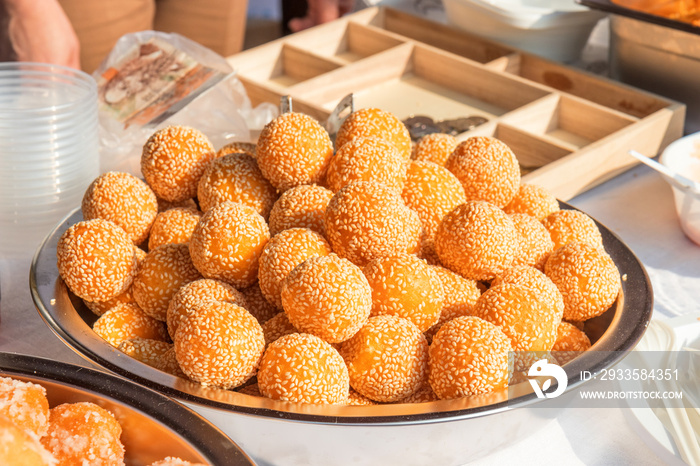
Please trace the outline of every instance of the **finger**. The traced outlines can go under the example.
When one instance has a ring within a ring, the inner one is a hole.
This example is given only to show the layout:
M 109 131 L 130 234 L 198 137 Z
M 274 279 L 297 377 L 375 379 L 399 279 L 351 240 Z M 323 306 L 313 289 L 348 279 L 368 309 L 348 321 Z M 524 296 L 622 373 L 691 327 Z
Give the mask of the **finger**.
M 293 32 L 297 32 L 314 26 L 314 21 L 308 16 L 301 18 L 292 18 L 288 23 L 289 30 Z

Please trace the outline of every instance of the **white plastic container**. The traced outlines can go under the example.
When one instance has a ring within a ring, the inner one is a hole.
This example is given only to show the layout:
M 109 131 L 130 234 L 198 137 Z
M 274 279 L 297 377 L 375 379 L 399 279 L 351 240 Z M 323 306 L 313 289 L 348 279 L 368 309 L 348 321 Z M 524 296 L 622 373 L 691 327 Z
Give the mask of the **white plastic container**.
M 557 61 L 572 62 L 578 59 L 594 27 L 606 15 L 579 5 L 570 0 L 443 0 L 448 22 L 474 34 L 535 54 Z

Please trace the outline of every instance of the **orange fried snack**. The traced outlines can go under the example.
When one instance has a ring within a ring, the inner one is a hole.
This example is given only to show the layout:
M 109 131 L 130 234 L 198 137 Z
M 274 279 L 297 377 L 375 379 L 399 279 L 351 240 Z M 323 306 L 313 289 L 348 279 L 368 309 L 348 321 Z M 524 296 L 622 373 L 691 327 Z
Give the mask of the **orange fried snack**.
M 394 145 L 404 159 L 409 159 L 412 151 L 410 133 L 402 121 L 395 115 L 389 112 L 376 108 L 362 108 L 351 113 L 343 122 L 336 135 L 336 148 L 340 148 L 348 142 L 354 139 L 362 137 L 372 137 L 386 140 Z

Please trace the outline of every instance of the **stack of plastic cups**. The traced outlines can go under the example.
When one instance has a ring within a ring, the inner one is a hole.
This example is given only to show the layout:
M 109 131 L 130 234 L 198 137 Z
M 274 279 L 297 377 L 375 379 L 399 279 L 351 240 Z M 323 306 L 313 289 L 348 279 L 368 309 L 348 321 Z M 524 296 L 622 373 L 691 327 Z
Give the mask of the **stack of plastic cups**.
M 34 250 L 60 219 L 79 206 L 84 192 L 92 180 L 99 175 L 99 151 L 96 83 L 92 77 L 83 72 L 59 66 L 34 63 L 0 63 L 0 258 L 31 256 Z

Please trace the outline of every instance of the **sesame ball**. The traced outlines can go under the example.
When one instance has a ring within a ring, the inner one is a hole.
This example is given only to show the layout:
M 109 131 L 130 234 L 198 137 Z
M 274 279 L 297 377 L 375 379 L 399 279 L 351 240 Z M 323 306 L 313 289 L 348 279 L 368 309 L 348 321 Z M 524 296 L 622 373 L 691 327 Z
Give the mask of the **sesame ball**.
M 557 339 L 551 351 L 572 351 L 579 352 L 588 350 L 591 346 L 591 341 L 585 333 L 574 325 L 568 322 L 561 322 L 558 327 L 557 332 Z
M 257 278 L 259 257 L 265 245 L 270 238 L 269 230 L 263 217 L 253 209 L 242 204 L 230 202 L 224 202 L 216 206 L 204 214 L 192 234 L 189 247 L 193 263 L 204 277 L 222 280 L 238 288 L 242 288 L 253 284 Z
M 552 193 L 545 188 L 538 185 L 525 183 L 521 183 L 517 192 L 511 200 L 503 209 L 505 212 L 510 214 L 517 213 L 530 215 L 540 221 L 552 213 L 560 210 L 559 203 Z
M 542 223 L 535 218 L 526 214 L 515 213 L 509 215 L 518 233 L 518 251 L 513 261 L 513 265 L 527 265 L 535 267 L 542 270 L 547 259 L 554 249 L 554 244 L 549 233 Z
M 216 158 L 208 164 L 198 184 L 197 195 L 202 211 L 206 212 L 217 204 L 226 201 L 238 202 L 253 208 L 266 219 L 272 207 L 278 196 L 276 189 L 263 176 L 254 158 L 246 154 L 235 153 Z
M 123 353 L 139 361 L 152 367 L 156 367 L 156 365 L 160 359 L 161 355 L 173 347 L 171 343 L 159 340 L 136 337 L 121 342 L 117 347 Z
M 281 291 L 284 280 L 290 271 L 299 264 L 312 257 L 326 255 L 332 252 L 329 244 L 320 234 L 305 228 L 294 228 L 283 231 L 272 237 L 263 250 L 259 262 L 258 278 L 260 289 L 267 300 L 281 310 L 282 308 Z
M 298 329 L 292 325 L 286 313 L 280 312 L 261 325 L 264 333 L 266 346 L 275 341 L 283 336 L 295 333 L 299 333 Z
M 442 287 L 444 296 L 443 303 L 438 321 L 425 332 L 429 342 L 442 324 L 456 317 L 470 315 L 472 315 L 473 307 L 481 292 L 475 280 L 467 279 L 441 266 L 431 266 L 431 269 L 439 279 Z
M 256 319 L 243 307 L 227 302 L 214 302 L 196 313 L 185 316 L 175 334 L 174 345 L 177 360 L 184 373 L 193 380 L 201 383 L 227 389 L 237 387 L 252 377 L 257 369 L 265 346 L 263 331 Z
M 134 251 L 134 244 L 124 230 L 112 222 L 100 219 L 77 222 L 69 227 L 60 237 L 57 247 L 57 265 L 60 276 L 73 293 L 84 300 L 91 301 L 106 301 L 126 291 L 132 283 L 137 263 Z
M 276 400 L 318 404 L 342 404 L 346 402 L 349 390 L 349 379 L 347 367 L 337 350 L 320 338 L 313 335 L 302 333 L 296 333 L 281 337 L 269 345 L 263 356 L 257 377 L 260 390 L 264 396 Z
M 111 221 L 122 228 L 135 244 L 142 244 L 146 239 L 157 214 L 158 208 L 156 195 L 147 184 L 129 173 L 115 172 L 108 172 L 97 177 L 87 189 L 82 199 L 81 208 L 84 220 L 90 220 L 98 218 Z
M 180 287 L 169 302 L 166 314 L 166 319 L 169 335 L 173 338 L 178 329 L 181 322 L 186 316 L 197 312 L 202 308 L 207 306 L 212 302 L 227 302 L 239 305 L 245 308 L 248 303 L 242 293 L 229 284 L 218 280 L 201 278 L 197 280 L 192 281 Z
M 417 161 L 428 161 L 443 166 L 450 155 L 459 143 L 455 136 L 445 133 L 431 133 L 420 138 L 415 144 L 413 152 L 413 159 Z
M 42 443 L 55 457 L 60 465 L 83 465 L 88 458 L 94 464 L 124 464 L 124 447 L 120 439 L 122 429 L 120 424 L 111 412 L 91 402 L 62 403 L 50 410 L 49 430 L 47 435 L 42 438 Z
M 98 318 L 93 324 L 93 331 L 99 336 L 116 348 L 125 340 L 132 339 L 138 337 L 166 341 L 167 339 L 167 331 L 164 323 L 148 315 L 139 308 L 137 304 L 134 303 L 120 304 L 114 307 Z
M 201 278 L 201 274 L 194 265 L 190 256 L 188 244 L 166 244 L 149 252 L 139 267 L 133 282 L 133 295 L 140 308 L 148 315 L 160 321 L 165 321 L 170 301 L 180 287 L 190 282 Z
M 442 264 L 451 270 L 473 280 L 489 280 L 510 266 L 518 250 L 518 234 L 511 218 L 495 205 L 482 201 L 469 201 L 458 206 L 445 215 L 436 232 L 435 241 L 435 249 Z
M 0 431 L 2 434 L 2 442 L 0 442 L 0 464 L 9 465 L 43 466 L 57 464 L 56 460 L 41 444 L 38 437 L 26 429 L 16 424 L 4 416 L 0 414 Z
M 427 378 L 428 364 L 428 343 L 420 329 L 407 320 L 393 315 L 371 316 L 365 325 L 351 338 L 342 344 L 340 352 L 347 366 L 352 388 L 366 397 L 378 402 L 393 402 L 406 397 L 417 391 Z
M 535 292 L 539 299 L 549 304 L 554 307 L 554 312 L 558 315 L 563 315 L 564 307 L 564 300 L 555 283 L 540 270 L 531 266 L 521 265 L 516 265 L 497 275 L 491 283 L 491 286 L 496 286 L 504 283 L 508 283 L 527 287 L 531 289 Z
M 151 229 L 148 243 L 149 251 L 165 244 L 181 244 L 189 242 L 191 235 L 201 216 L 201 212 L 195 209 L 189 208 L 177 207 L 162 212 L 157 215 Z
M 475 304 L 473 310 L 473 315 L 492 323 L 497 326 L 510 338 L 513 351 L 550 351 L 556 339 L 557 326 L 561 320 L 560 310 L 541 299 L 533 289 L 524 286 L 507 283 L 503 283 L 496 286 L 492 286 L 481 295 Z
M 8 420 L 17 426 L 30 432 L 38 438 L 47 434 L 49 418 L 49 405 L 45 388 L 41 385 L 8 377 L 0 377 L 0 417 Z
M 567 243 L 576 241 L 585 242 L 597 247 L 603 247 L 602 236 L 594 220 L 585 213 L 576 210 L 562 209 L 549 215 L 541 221 L 550 234 L 551 239 L 554 243 L 554 251 Z
M 411 322 L 422 331 L 427 330 L 438 321 L 443 304 L 444 295 L 441 281 L 431 266 L 414 255 L 404 253 L 393 256 L 375 259 L 367 264 L 362 270 L 372 290 L 372 316 L 385 315 L 393 315 L 405 318 Z
M 214 148 L 208 138 L 202 133 L 194 128 L 174 125 L 156 131 L 148 140 L 144 146 L 141 159 L 141 170 L 147 183 L 159 197 L 167 201 L 174 202 L 184 201 L 197 195 L 197 184 L 207 164 L 216 154 Z
M 429 382 L 435 394 L 441 399 L 449 399 L 486 393 L 507 387 L 509 374 L 509 354 L 511 347 L 509 338 L 496 325 L 474 316 L 463 316 L 454 319 L 444 324 L 435 336 L 429 350 Z
M 331 245 L 334 252 L 360 266 L 364 266 L 374 258 L 391 256 L 402 252 L 413 253 L 417 251 L 420 245 L 421 227 L 420 220 L 415 212 L 407 207 L 399 195 L 384 185 L 369 181 L 360 181 L 349 184 L 336 193 L 330 201 L 327 208 L 325 218 L 326 237 Z
M 454 150 L 445 163 L 445 167 L 459 179 L 463 186 L 467 200 L 474 201 L 487 201 L 501 208 L 509 203 L 518 191 L 520 182 L 520 171 L 517 159 L 510 148 L 500 140 L 490 137 L 474 136 L 460 143 Z
M 340 148 L 348 142 L 359 137 L 372 137 L 386 140 L 394 145 L 404 159 L 409 159 L 412 151 L 410 133 L 404 124 L 398 117 L 391 113 L 377 108 L 363 108 L 353 112 L 345 118 L 338 131 L 336 137 L 336 147 Z
M 344 186 L 355 181 L 373 181 L 384 184 L 400 193 L 403 187 L 406 177 L 407 165 L 406 160 L 398 150 L 391 142 L 375 137 L 359 137 L 349 141 L 338 148 L 335 155 L 331 159 L 326 177 L 326 185 L 331 191 L 336 192 Z
M 266 322 L 276 315 L 281 312 L 277 307 L 269 302 L 264 296 L 260 288 L 258 280 L 254 284 L 240 290 L 246 302 L 245 308 L 262 324 Z
M 604 313 L 616 300 L 621 288 L 621 279 L 617 267 L 611 258 L 603 249 L 584 242 L 574 242 L 566 244 L 552 253 L 545 265 L 545 273 L 555 284 L 563 296 L 564 304 L 564 319 L 574 321 L 583 321 Z
M 269 216 L 269 227 L 271 235 L 275 235 L 286 229 L 297 227 L 308 228 L 321 234 L 325 234 L 324 219 L 327 206 L 334 193 L 325 187 L 314 185 L 301 185 L 290 189 L 281 194 L 273 206 Z
M 282 287 L 281 294 L 282 305 L 290 321 L 299 331 L 316 335 L 331 343 L 341 342 L 351 337 L 363 326 L 369 316 L 372 305 L 372 291 L 366 277 L 360 268 L 349 261 L 334 254 L 311 257 L 293 269 L 287 276 Z
M 132 293 L 133 280 L 131 285 L 125 291 L 114 297 L 106 301 L 93 301 L 83 300 L 84 303 L 89 310 L 99 317 L 107 311 L 118 304 L 125 303 L 136 303 Z M 145 257 L 147 253 L 139 247 L 134 246 L 134 251 L 136 259 L 137 265 L 135 270 L 137 270 L 138 266 Z
M 330 159 L 333 154 L 333 146 L 327 131 L 320 125 L 318 121 L 306 114 L 289 112 L 280 115 L 265 125 L 259 136 L 256 148 L 256 156 L 259 168 L 264 176 L 276 188 L 282 191 L 304 184 L 320 183 L 325 175 Z
M 256 144 L 254 143 L 239 141 L 233 141 L 221 147 L 217 152 L 217 157 L 221 157 L 229 154 L 238 153 L 242 153 L 247 154 L 253 157 L 257 156 L 256 155 Z

